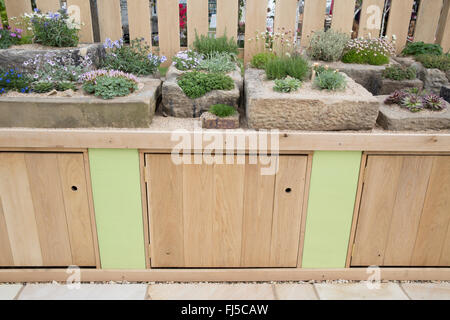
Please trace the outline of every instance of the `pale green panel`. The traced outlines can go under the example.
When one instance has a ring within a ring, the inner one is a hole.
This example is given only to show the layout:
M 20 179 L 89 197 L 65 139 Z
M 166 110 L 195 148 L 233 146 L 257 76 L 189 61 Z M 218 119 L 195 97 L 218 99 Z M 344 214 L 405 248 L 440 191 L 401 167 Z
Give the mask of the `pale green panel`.
M 344 268 L 345 266 L 356 195 L 362 152 L 336 151 L 318 151 L 314 153 L 313 159 L 308 207 L 306 225 L 302 268 Z
M 139 155 L 136 149 L 89 149 L 89 156 L 95 213 L 97 226 L 101 265 L 103 269 L 145 269 L 145 264 L 144 238 L 140 182 Z

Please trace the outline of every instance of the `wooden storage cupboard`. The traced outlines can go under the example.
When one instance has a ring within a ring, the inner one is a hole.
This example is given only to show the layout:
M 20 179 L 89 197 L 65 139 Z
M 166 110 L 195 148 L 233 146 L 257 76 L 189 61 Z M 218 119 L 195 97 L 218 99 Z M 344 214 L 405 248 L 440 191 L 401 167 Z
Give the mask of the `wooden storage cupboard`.
M 172 162 L 170 154 L 145 154 L 145 186 L 147 196 L 151 268 L 158 268 L 200 268 L 279 267 L 294 268 L 299 266 L 298 260 L 301 255 L 301 247 L 303 219 L 306 205 L 306 187 L 309 177 L 309 167 L 310 157 L 306 155 L 287 156 L 283 155 L 276 157 L 278 168 L 277 174 L 262 175 L 261 170 L 264 166 L 259 163 L 250 165 L 248 156 L 244 156 L 245 164 L 238 164 L 235 158 L 234 164 L 185 164 L 177 165 Z
M 90 206 L 84 157 L 84 153 L 18 152 L 0 152 L 0 267 L 63 267 L 71 265 L 76 265 L 82 267 L 96 267 L 95 238 L 93 231 Z
M 367 159 L 367 165 L 365 169 L 362 193 L 351 260 L 351 266 L 367 266 L 371 265 L 386 266 L 423 267 L 450 267 L 450 155 L 384 155 L 368 154 Z

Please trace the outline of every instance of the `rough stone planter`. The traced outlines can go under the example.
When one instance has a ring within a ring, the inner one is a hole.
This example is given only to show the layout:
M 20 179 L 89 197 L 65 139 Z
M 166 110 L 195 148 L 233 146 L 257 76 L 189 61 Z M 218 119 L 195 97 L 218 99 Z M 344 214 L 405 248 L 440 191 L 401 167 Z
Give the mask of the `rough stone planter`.
M 387 65 L 377 66 L 372 65 L 356 64 L 351 64 L 340 62 L 335 62 L 313 61 L 323 65 L 328 65 L 330 68 L 337 69 L 347 75 L 374 95 L 377 95 L 381 87 L 382 75 L 383 71 Z M 391 60 L 390 65 L 398 63 L 392 60 Z
M 441 111 L 430 111 L 426 110 L 414 113 L 397 105 L 387 105 L 383 103 L 387 96 L 379 96 L 380 110 L 377 122 L 380 126 L 387 130 L 401 131 L 410 130 L 414 131 L 427 130 L 435 130 L 450 129 L 450 107 L 447 102 L 447 108 Z
M 423 89 L 423 83 L 422 81 L 418 79 L 408 80 L 400 80 L 400 81 L 388 79 L 381 79 L 380 89 L 378 90 L 377 94 L 380 95 L 388 95 L 392 93 L 397 90 L 400 90 L 410 88 L 417 88 L 421 90 Z
M 234 129 L 239 128 L 239 114 L 237 111 L 234 115 L 222 118 L 215 115 L 209 112 L 204 112 L 201 116 L 202 128 L 211 129 Z
M 156 108 L 156 103 L 161 91 L 161 81 L 157 79 L 146 79 L 143 83 L 143 87 L 136 92 L 126 97 L 122 97 L 106 100 L 93 96 L 83 95 L 68 97 L 23 95 L 15 97 L 0 96 L 0 127 L 58 128 L 89 128 L 93 127 L 136 128 L 145 128 L 150 125 Z
M 162 87 L 162 107 L 164 112 L 170 116 L 186 118 L 193 117 L 198 117 L 204 112 L 208 111 L 211 105 L 218 104 L 224 104 L 233 106 L 237 109 L 239 107 L 240 97 L 242 91 L 243 83 L 242 77 L 239 69 L 227 74 L 235 81 L 235 87 L 231 90 L 215 90 L 208 93 L 203 96 L 196 99 L 189 98 L 182 90 L 177 83 L 178 77 L 182 75 L 186 71 L 181 71 L 177 69 L 172 65 L 169 69 Z
M 360 85 L 346 75 L 347 87 L 344 91 L 331 92 L 312 88 L 312 82 L 305 82 L 297 92 L 287 93 L 281 93 L 273 91 L 274 81 L 267 81 L 263 70 L 247 69 L 245 73 L 245 83 L 246 111 L 249 128 L 257 129 L 313 130 L 365 130 L 373 128 L 376 122 L 379 104 L 376 98 Z
M 16 69 L 20 72 L 33 72 L 33 66 L 24 66 L 23 63 L 28 60 L 33 59 L 39 55 L 44 55 L 49 52 L 53 53 L 58 57 L 72 57 L 75 61 L 79 61 L 81 56 L 89 55 L 95 67 L 98 67 L 105 53 L 105 50 L 102 43 L 95 43 L 93 44 L 81 44 L 75 48 L 60 48 L 48 47 L 37 45 L 30 45 L 14 46 L 8 49 L 0 49 L 0 64 L 3 68 Z
M 440 93 L 441 97 L 445 99 L 446 101 L 450 103 L 450 86 L 443 86 Z
M 418 72 L 418 77 L 423 83 L 423 88 L 432 92 L 436 94 L 440 94 L 441 87 L 450 85 L 449 78 L 449 72 L 444 72 L 438 69 L 429 69 L 425 68 L 422 64 L 416 61 L 410 57 L 395 57 L 396 61 L 406 66 L 411 66 L 415 67 Z

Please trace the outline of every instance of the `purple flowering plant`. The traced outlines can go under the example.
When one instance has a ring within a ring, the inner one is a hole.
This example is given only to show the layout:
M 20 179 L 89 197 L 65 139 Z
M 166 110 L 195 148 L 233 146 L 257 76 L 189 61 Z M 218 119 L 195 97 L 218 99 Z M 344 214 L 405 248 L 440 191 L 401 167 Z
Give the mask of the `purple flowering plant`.
M 165 56 L 159 56 L 151 53 L 150 46 L 145 43 L 144 39 L 135 39 L 131 41 L 130 45 L 125 45 L 122 39 L 114 41 L 108 38 L 104 43 L 104 47 L 107 52 L 102 63 L 102 68 L 109 70 L 116 70 L 131 73 L 137 76 L 145 76 L 153 74 L 157 71 L 160 65 L 167 60 Z
M 11 29 L 8 25 L 8 27 L 4 27 L 0 25 L 0 49 L 6 49 L 12 46 L 13 45 L 19 44 L 21 43 L 22 35 L 23 30 L 18 28 Z

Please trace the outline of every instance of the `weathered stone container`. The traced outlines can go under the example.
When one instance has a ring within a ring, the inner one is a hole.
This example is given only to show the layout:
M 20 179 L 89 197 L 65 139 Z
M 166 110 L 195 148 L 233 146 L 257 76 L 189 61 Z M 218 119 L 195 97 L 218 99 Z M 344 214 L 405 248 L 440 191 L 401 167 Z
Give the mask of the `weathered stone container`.
M 14 69 L 18 70 L 20 72 L 34 72 L 34 65 L 23 66 L 25 62 L 38 56 L 42 56 L 49 53 L 53 54 L 57 57 L 72 57 L 76 62 L 80 61 L 80 57 L 88 55 L 91 59 L 95 67 L 99 66 L 105 54 L 105 50 L 102 43 L 96 43 L 92 44 L 81 44 L 77 47 L 69 48 L 61 48 L 49 47 L 38 45 L 28 45 L 14 46 L 8 49 L 0 49 L 0 64 L 3 68 Z
M 106 100 L 93 96 L 82 95 L 69 97 L 39 96 L 19 96 L 15 97 L 0 96 L 0 127 L 58 128 L 88 128 L 99 127 L 104 128 L 108 127 L 117 128 L 147 128 L 151 123 L 155 112 L 157 100 L 161 92 L 161 81 L 157 79 L 147 79 L 140 90 L 126 97 L 122 97 Z
M 447 104 L 447 108 L 441 111 L 430 111 L 426 110 L 414 113 L 397 105 L 388 105 L 384 104 L 384 100 L 389 96 L 377 96 L 380 104 L 380 110 L 377 122 L 380 126 L 387 130 L 401 131 L 412 130 L 410 131 L 431 130 L 435 130 L 450 129 L 450 110 L 448 102 Z
M 216 90 L 209 92 L 203 96 L 195 99 L 189 98 L 182 90 L 177 83 L 178 79 L 185 71 L 181 71 L 177 69 L 172 64 L 169 69 L 162 87 L 162 108 L 165 113 L 171 116 L 185 118 L 194 117 L 200 117 L 202 113 L 208 111 L 211 105 L 218 104 L 224 104 L 233 106 L 237 109 L 239 106 L 241 93 L 243 86 L 243 81 L 242 76 L 238 68 L 234 71 L 227 74 L 235 81 L 235 87 L 231 90 Z
M 202 128 L 209 129 L 234 129 L 239 128 L 239 113 L 237 112 L 233 115 L 226 117 L 219 117 L 209 112 L 204 112 L 201 116 Z
M 333 130 L 369 130 L 375 125 L 378 114 L 378 101 L 364 88 L 346 75 L 347 87 L 344 91 L 331 91 L 314 89 L 311 82 L 305 82 L 297 92 L 287 93 L 280 93 L 273 90 L 274 82 L 266 80 L 265 71 L 250 68 L 245 71 L 245 89 L 247 121 L 250 128 L 259 129 L 310 130 L 328 131 Z
M 381 79 L 381 83 L 379 91 L 376 93 L 379 95 L 388 95 L 392 93 L 397 90 L 399 90 L 411 88 L 417 88 L 420 90 L 424 89 L 423 88 L 423 83 L 422 81 L 418 79 L 408 80 L 398 80 L 400 81 L 389 79 L 383 79 L 385 78 Z

